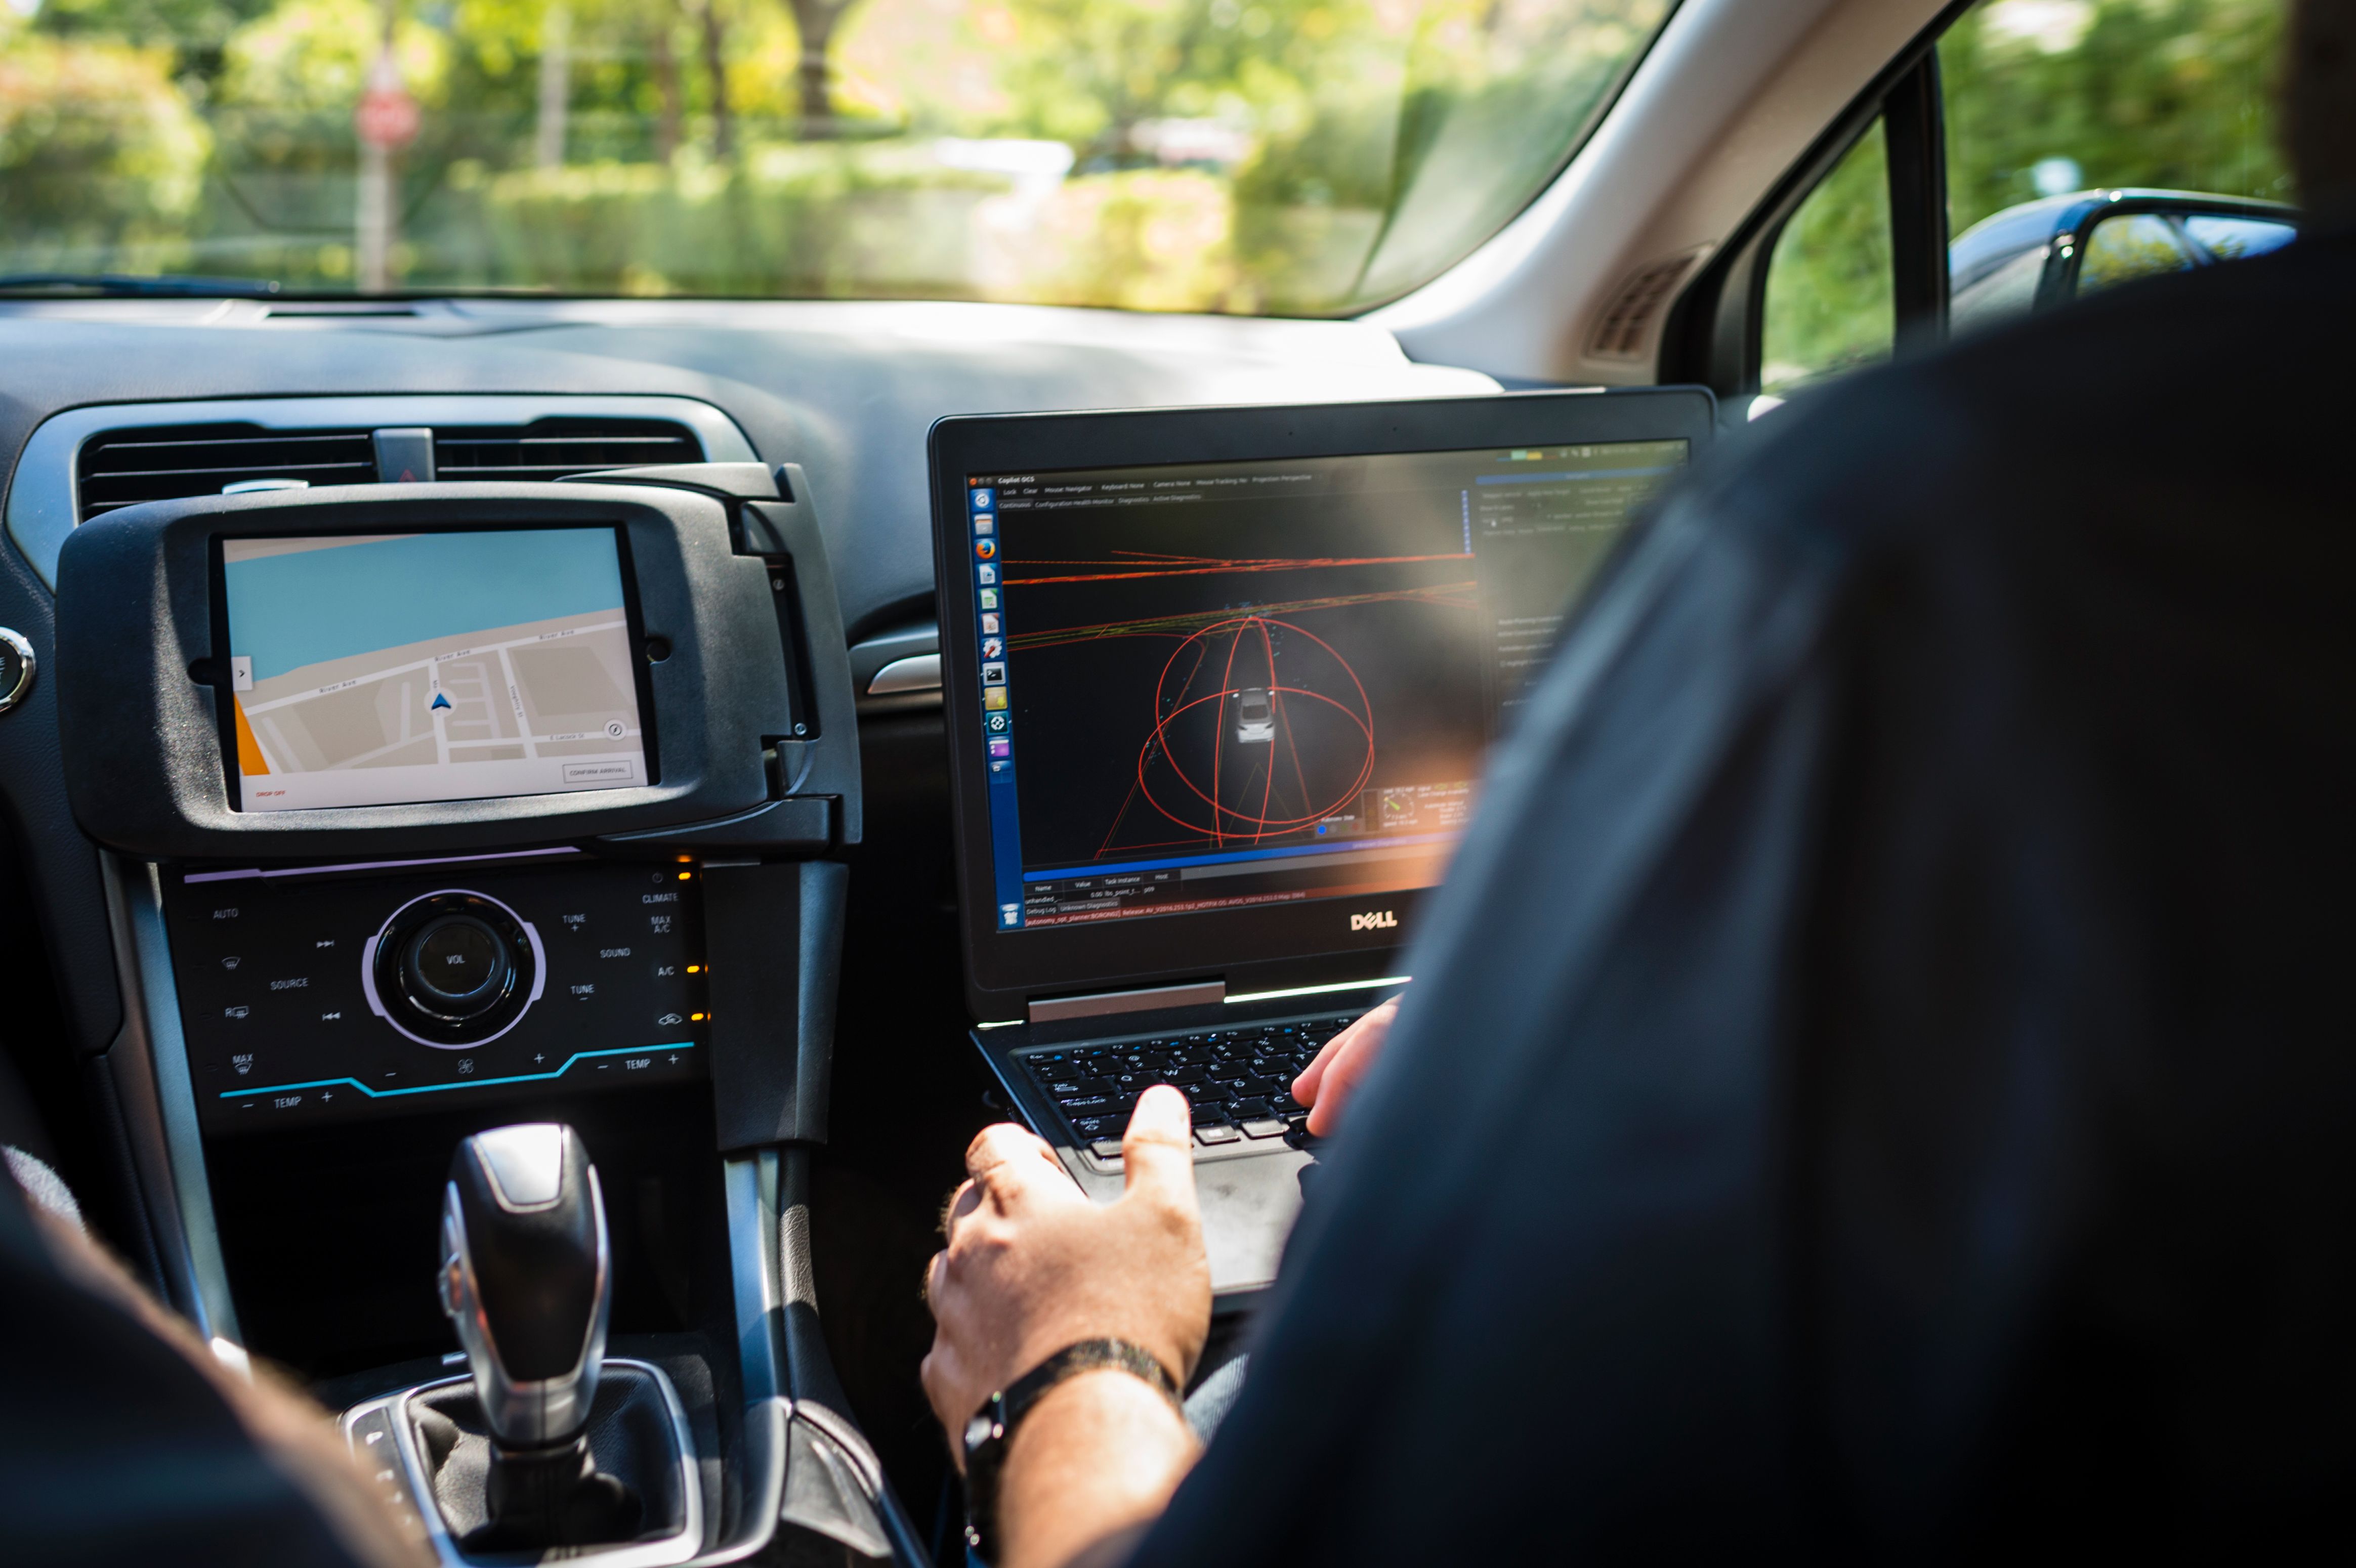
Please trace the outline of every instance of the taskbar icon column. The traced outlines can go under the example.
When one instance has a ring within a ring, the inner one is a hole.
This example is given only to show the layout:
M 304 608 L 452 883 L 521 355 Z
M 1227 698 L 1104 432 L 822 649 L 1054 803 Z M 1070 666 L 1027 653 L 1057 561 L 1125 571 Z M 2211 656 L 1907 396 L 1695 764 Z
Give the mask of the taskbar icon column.
M 1019 930 L 1023 923 L 1018 809 L 1014 791 L 1013 759 L 1005 630 L 1001 603 L 1000 560 L 1002 540 L 998 531 L 995 487 L 984 480 L 969 485 L 969 532 L 975 582 L 978 648 L 992 837 L 992 857 L 996 869 L 1000 930 Z
M 1005 644 L 997 562 L 1001 549 L 994 486 L 975 483 L 969 490 L 969 529 L 975 566 L 980 665 L 983 694 L 989 773 L 993 783 L 1011 783 L 1013 765 Z M 1019 906 L 1014 906 L 1015 919 L 1007 923 L 1019 923 Z

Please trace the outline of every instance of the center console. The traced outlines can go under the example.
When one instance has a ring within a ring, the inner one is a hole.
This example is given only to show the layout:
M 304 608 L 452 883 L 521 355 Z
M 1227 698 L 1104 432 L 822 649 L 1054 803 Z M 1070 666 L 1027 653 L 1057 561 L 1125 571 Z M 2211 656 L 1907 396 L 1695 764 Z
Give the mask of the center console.
M 824 1139 L 846 848 L 861 835 L 856 723 L 840 616 L 812 502 L 798 469 L 733 464 L 604 472 L 560 484 L 395 484 L 189 498 L 122 507 L 78 528 L 59 558 L 57 661 L 62 749 L 74 817 L 102 849 L 128 1025 L 109 1059 L 159 1277 L 220 1352 L 276 1360 L 342 1413 L 349 1442 L 449 1563 L 572 1558 L 621 1564 L 764 1560 L 808 1552 L 923 1561 L 842 1400 L 814 1325 L 805 1206 L 809 1149 Z M 553 1398 L 531 1345 L 571 1347 L 575 1408 L 552 1426 L 516 1401 Z
M 616 863 L 562 846 L 488 858 L 296 868 L 174 869 L 164 877 L 164 903 L 200 1127 L 210 1136 L 371 1116 L 423 1102 L 512 1105 L 552 1092 L 707 1077 L 709 989 L 700 868 L 692 864 Z

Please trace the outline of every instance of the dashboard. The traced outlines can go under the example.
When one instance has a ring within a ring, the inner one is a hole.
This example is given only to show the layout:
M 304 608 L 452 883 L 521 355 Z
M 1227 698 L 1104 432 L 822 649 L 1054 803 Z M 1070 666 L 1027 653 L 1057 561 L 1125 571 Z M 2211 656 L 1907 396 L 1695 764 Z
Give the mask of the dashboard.
M 564 1120 L 596 1155 L 616 1257 L 612 1353 L 660 1370 L 678 1392 L 682 1447 L 707 1459 L 701 1524 L 666 1561 L 753 1551 L 794 1511 L 782 1482 L 789 1453 L 849 1479 L 811 1528 L 924 1561 L 886 1477 L 937 1472 L 912 1374 L 922 1317 L 904 1282 L 966 1136 L 991 1114 L 963 1031 L 926 440 L 937 419 L 968 412 L 1417 398 L 1495 391 L 1486 376 L 1409 362 L 1387 333 L 1359 324 L 1221 320 L 965 304 L 508 301 L 309 302 L 0 302 L 1 398 L 0 768 L 16 880 L 45 952 L 12 954 L 11 983 L 58 1004 L 49 1105 L 80 1105 L 127 1194 L 107 1229 L 207 1338 L 279 1360 L 337 1409 L 392 1409 L 447 1365 L 430 1251 L 448 1152 L 460 1137 L 521 1118 Z M 822 1255 L 839 1307 L 822 1332 L 810 1278 Z
M 947 413 L 1444 395 L 1494 390 L 1485 375 L 1409 362 L 1388 333 L 1360 324 L 1153 316 L 1043 307 L 922 303 L 444 301 L 369 304 L 145 300 L 0 304 L 0 351 L 19 371 L 0 400 L 0 453 L 9 454 L 0 619 L 45 653 L 51 647 L 56 556 L 80 517 L 139 486 L 92 470 L 115 444 L 109 437 L 297 438 L 408 429 L 487 437 L 473 455 L 588 459 L 579 466 L 610 466 L 635 455 L 797 464 L 806 473 L 834 583 L 857 696 L 870 709 L 924 707 L 933 616 L 924 436 Z M 16 805 L 76 1045 L 102 1052 L 123 1025 L 92 849 L 66 822 L 53 684 L 36 678 L 18 711 L 0 720 L 0 784 Z M 559 466 L 521 462 L 469 464 L 462 471 L 553 476 Z M 669 445 L 561 444 L 566 435 L 645 437 L 653 431 Z M 247 453 L 263 477 L 287 465 L 283 447 Z M 455 443 L 442 447 L 445 480 L 471 455 Z M 542 451 L 494 449 L 539 430 Z M 338 476 L 373 477 L 368 450 Z
M 711 459 L 801 463 L 822 500 L 848 625 L 863 633 L 875 613 L 908 608 L 931 593 L 923 436 L 934 419 L 953 413 L 1430 396 L 1496 390 L 1484 374 L 1410 362 L 1388 332 L 1358 323 L 1163 316 L 1049 307 L 928 303 L 480 301 L 340 307 L 331 304 L 134 301 L 61 304 L 0 302 L 0 336 L 12 364 L 39 368 L 13 383 L 0 411 L 0 452 L 15 453 L 48 417 L 82 405 L 259 397 L 514 395 L 596 400 L 617 413 L 638 409 L 612 399 L 685 398 L 722 418 L 670 404 L 670 417 L 692 417 Z M 475 410 L 387 409 L 387 418 L 427 426 L 472 420 Z

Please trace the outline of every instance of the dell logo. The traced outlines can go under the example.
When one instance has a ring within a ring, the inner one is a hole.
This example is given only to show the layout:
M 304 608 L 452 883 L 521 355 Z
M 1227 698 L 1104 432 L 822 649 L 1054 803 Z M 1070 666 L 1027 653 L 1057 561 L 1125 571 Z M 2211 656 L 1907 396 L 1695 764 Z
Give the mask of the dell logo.
M 1353 914 L 1350 918 L 1352 931 L 1397 929 L 1398 923 L 1394 912 L 1382 911 L 1374 912 Z

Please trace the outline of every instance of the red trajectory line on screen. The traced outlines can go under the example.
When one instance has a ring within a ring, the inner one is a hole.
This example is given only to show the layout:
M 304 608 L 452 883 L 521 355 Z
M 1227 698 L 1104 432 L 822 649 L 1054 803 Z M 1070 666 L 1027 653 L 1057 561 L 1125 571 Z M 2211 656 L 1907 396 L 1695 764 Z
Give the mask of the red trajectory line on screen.
M 1116 814 L 1096 857 L 1100 859 L 1107 854 L 1142 784 L 1142 769 L 1132 779 L 1120 808 Z M 1189 670 L 1185 680 L 1181 683 L 1181 690 L 1191 685 L 1194 674 L 1199 672 L 1203 661 L 1208 655 L 1207 644 L 1197 649 L 1194 666 Z M 1228 618 L 1228 612 L 1221 611 L 1201 618 L 1203 625 Z M 1134 848 L 1156 848 L 1170 847 L 1167 843 L 1156 843 Z M 1165 662 L 1162 678 L 1167 679 L 1170 662 Z M 1179 651 L 1183 652 L 1186 642 L 1195 640 L 1189 636 L 1182 644 Z M 1067 640 L 1087 640 L 1079 637 Z M 1019 643 L 1020 639 L 1009 639 Z
M 1167 688 L 1169 671 L 1185 652 L 1185 645 L 1230 626 L 1235 628 L 1219 688 L 1184 702 L 1157 719 L 1153 731 L 1139 754 L 1136 784 L 1122 806 L 1124 816 L 1130 800 L 1141 793 L 1151 806 L 1182 828 L 1199 828 L 1158 801 L 1145 775 L 1150 759 L 1159 752 L 1180 784 L 1212 809 L 1212 823 L 1205 832 L 1220 844 L 1243 833 L 1229 834 L 1224 823 L 1228 816 L 1249 825 L 1250 840 L 1303 827 L 1330 814 L 1367 784 L 1376 763 L 1370 706 L 1355 671 L 1333 646 L 1303 627 L 1251 614 L 1228 618 L 1197 632 L 1173 651 L 1157 685 L 1157 697 Z M 1223 805 L 1218 798 L 1225 738 L 1224 704 L 1232 692 L 1235 658 L 1245 635 L 1257 630 L 1269 663 L 1269 688 L 1272 698 L 1284 693 L 1327 704 L 1358 727 L 1366 743 L 1363 762 L 1353 784 L 1326 806 L 1311 808 L 1301 816 L 1284 818 L 1271 817 L 1269 808 L 1273 782 L 1273 759 L 1263 779 L 1263 800 L 1258 815 Z M 1322 693 L 1277 681 L 1273 645 L 1267 633 L 1270 624 L 1301 635 L 1325 651 L 1350 679 L 1365 714 Z M 1215 731 L 1212 792 L 1206 793 L 1188 775 L 1169 752 L 1166 737 L 1169 723 L 1182 714 L 1208 703 L 1221 703 L 1219 725 Z M 1187 690 L 1205 660 L 1200 652 L 1179 690 Z
M 1323 694 L 1295 687 L 1270 687 L 1271 695 L 1287 693 L 1326 704 L 1355 723 L 1365 736 L 1369 749 L 1355 782 L 1325 808 L 1313 809 L 1301 816 L 1281 819 L 1252 815 L 1237 807 L 1224 805 L 1173 765 L 1171 770 L 1190 793 L 1212 808 L 1215 826 L 1201 831 L 1223 838 L 1233 836 L 1216 824 L 1226 816 L 1269 832 L 1301 827 L 1322 819 L 1363 788 L 1372 770 L 1372 732 L 1365 719 L 1351 711 L 1346 705 Z M 1169 720 L 1206 703 L 1222 703 L 1233 694 L 1222 688 L 1179 705 L 1156 725 L 1152 740 L 1157 741 L 1164 734 Z M 1147 800 L 1179 826 L 1193 828 L 1195 825 L 1174 816 L 1154 800 L 1150 789 L 1145 790 Z M 1141 788 L 1148 752 L 1140 752 L 1139 784 Z M 1217 786 L 1217 766 L 1215 760 L 1214 792 Z
M 1141 635 L 1183 636 L 1205 626 L 1235 618 L 1238 612 L 1231 607 L 1201 612 L 1013 634 L 1007 640 L 1012 650 L 1028 651 L 1076 643 Z M 1311 611 L 1383 602 L 1419 602 L 1464 607 L 1458 596 L 1473 592 L 1478 584 L 1467 581 L 1395 591 L 1252 605 L 1251 613 L 1271 615 L 1296 614 Z
M 1285 833 L 1320 820 L 1365 786 L 1374 766 L 1373 738 L 1368 718 L 1323 694 L 1278 681 L 1270 624 L 1300 634 L 1331 656 L 1349 677 L 1362 705 L 1367 700 L 1355 673 L 1329 644 L 1301 627 L 1248 613 L 1242 616 L 1223 613 L 1214 624 L 1183 639 L 1164 666 L 1156 691 L 1167 690 L 1171 673 L 1193 644 L 1194 659 L 1177 687 L 1181 694 L 1191 688 L 1211 652 L 1205 635 L 1234 627 L 1220 683 L 1206 694 L 1184 701 L 1161 716 L 1139 757 L 1136 773 L 1095 858 L 1107 856 L 1135 801 L 1141 795 L 1151 809 L 1178 827 L 1203 834 L 1221 845 L 1237 837 L 1258 842 L 1269 835 Z M 1284 703 L 1288 695 L 1312 699 L 1333 709 L 1359 729 L 1366 742 L 1366 752 L 1356 779 L 1333 803 L 1291 818 L 1272 816 L 1273 758 L 1264 773 L 1261 804 L 1257 814 L 1220 803 L 1225 746 L 1224 703 L 1234 695 L 1235 664 L 1244 635 L 1257 634 L 1269 672 L 1269 688 L 1293 763 L 1304 806 L 1310 806 L 1307 782 Z M 1168 724 L 1185 713 L 1210 704 L 1220 704 L 1214 737 L 1213 782 L 1209 793 L 1189 777 L 1166 748 Z M 1206 828 L 1178 815 L 1157 800 L 1145 777 L 1149 761 L 1158 751 L 1181 785 L 1210 809 L 1212 823 Z M 1201 841 L 1193 840 L 1125 843 L 1120 853 Z M 1244 826 L 1232 833 L 1225 824 L 1230 816 Z

